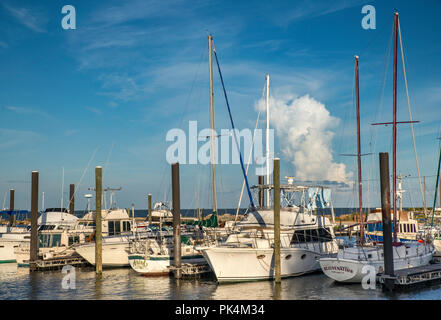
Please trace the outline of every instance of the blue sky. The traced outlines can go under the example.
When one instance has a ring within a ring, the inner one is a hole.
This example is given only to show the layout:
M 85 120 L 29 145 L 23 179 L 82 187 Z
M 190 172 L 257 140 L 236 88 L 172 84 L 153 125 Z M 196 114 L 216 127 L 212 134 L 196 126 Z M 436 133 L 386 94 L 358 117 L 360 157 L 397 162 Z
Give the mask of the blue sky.
M 426 176 L 428 203 L 432 203 L 439 148 L 441 93 L 441 44 L 439 40 L 441 3 L 435 0 L 417 1 L 154 1 L 132 0 L 128 1 L 21 1 L 3 0 L 0 5 L 0 200 L 10 188 L 16 189 L 16 208 L 30 208 L 30 179 L 32 170 L 40 171 L 40 193 L 45 191 L 45 206 L 60 206 L 63 167 L 65 204 L 71 183 L 79 184 L 76 203 L 77 209 L 85 209 L 87 188 L 94 186 L 94 166 L 104 166 L 104 186 L 124 187 L 116 196 L 121 207 L 146 208 L 146 195 L 152 192 L 154 200 L 171 200 L 170 183 L 170 165 L 166 162 L 165 153 L 170 144 L 165 141 L 166 132 L 173 128 L 188 129 L 188 120 L 197 120 L 201 127 L 209 127 L 207 33 L 213 35 L 237 128 L 253 128 L 257 115 L 255 104 L 260 99 L 266 73 L 271 74 L 271 95 L 276 97 L 288 94 L 297 97 L 308 95 L 323 104 L 338 123 L 332 130 L 332 153 L 334 162 L 345 163 L 348 172 L 356 173 L 355 159 L 338 155 L 354 152 L 353 62 L 356 54 L 360 56 L 360 88 L 362 149 L 375 154 L 362 159 L 366 204 L 379 207 L 378 152 L 391 152 L 391 127 L 372 127 L 369 123 L 392 121 L 392 56 L 385 62 L 392 29 L 394 7 L 399 11 L 407 66 L 407 74 L 413 117 L 422 122 L 415 125 L 416 142 L 422 174 Z M 181 165 L 182 207 L 211 207 L 209 166 Z M 399 125 L 398 168 L 405 175 L 411 175 L 404 183 L 404 205 L 421 205 L 409 125 Z M 236 207 L 242 182 L 239 165 L 220 165 L 218 169 L 218 207 Z M 230 128 L 218 76 L 215 72 L 216 128 Z M 403 122 L 409 120 L 400 59 L 398 82 L 398 118 Z M 335 188 L 334 206 L 357 206 L 356 196 L 352 188 Z M 76 30 L 63 30 L 61 7 L 70 3 L 76 7 Z M 367 3 L 376 8 L 376 30 L 366 30 L 361 27 L 362 8 Z M 281 151 L 281 146 L 276 135 L 275 154 L 281 158 L 281 176 L 297 175 L 291 162 Z M 251 172 L 249 179 L 254 184 L 258 178 Z

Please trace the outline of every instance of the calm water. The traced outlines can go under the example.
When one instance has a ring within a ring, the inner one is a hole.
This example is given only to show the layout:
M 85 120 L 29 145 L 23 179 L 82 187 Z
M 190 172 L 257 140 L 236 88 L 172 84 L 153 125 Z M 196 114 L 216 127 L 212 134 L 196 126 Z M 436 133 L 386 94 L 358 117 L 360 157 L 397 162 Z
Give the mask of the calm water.
M 359 284 L 347 285 L 338 284 L 320 273 L 287 279 L 283 279 L 279 290 L 277 291 L 272 281 L 265 281 L 218 285 L 214 280 L 183 280 L 177 281 L 169 277 L 147 278 L 139 275 L 129 268 L 103 270 L 102 279 L 97 280 L 94 271 L 90 269 L 76 270 L 76 289 L 62 289 L 62 280 L 65 275 L 60 271 L 30 273 L 28 268 L 18 268 L 16 264 L 2 264 L 0 268 L 0 300 L 15 299 L 21 300 L 52 299 L 77 300 L 114 299 L 135 299 L 188 300 L 211 299 L 267 300 L 278 299 L 288 300 L 301 299 L 325 299 L 362 300 L 396 299 L 441 300 L 441 285 L 421 289 L 406 293 L 400 293 L 393 296 L 385 295 L 379 288 L 375 290 L 364 290 Z

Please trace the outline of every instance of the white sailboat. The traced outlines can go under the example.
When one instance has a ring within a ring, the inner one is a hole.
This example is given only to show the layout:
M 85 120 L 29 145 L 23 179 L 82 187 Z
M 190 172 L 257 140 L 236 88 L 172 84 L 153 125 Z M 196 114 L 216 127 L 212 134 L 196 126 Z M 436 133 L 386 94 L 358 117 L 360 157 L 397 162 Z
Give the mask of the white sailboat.
M 359 181 L 360 191 L 359 195 L 360 211 L 360 244 L 353 247 L 340 249 L 336 258 L 320 258 L 320 264 L 324 274 L 337 282 L 360 283 L 365 275 L 363 267 L 367 265 L 371 266 L 375 268 L 376 273 L 381 273 L 384 269 L 384 259 L 383 244 L 374 242 L 364 243 L 363 228 L 363 220 L 361 214 L 361 164 L 359 160 Z M 393 172 L 393 218 L 394 224 L 393 233 L 394 237 L 393 242 L 393 264 L 395 270 L 427 265 L 432 260 L 434 251 L 434 246 L 428 243 L 412 242 L 403 243 L 398 241 L 398 220 L 397 199 L 398 193 L 396 189 L 396 123 L 396 57 L 398 21 L 398 13 L 395 13 L 395 46 L 394 69 L 394 107 L 393 136 L 393 151 L 394 155 Z M 357 111 L 357 125 L 359 129 L 358 67 L 358 57 L 356 57 L 356 77 Z M 360 144 L 358 144 L 358 155 L 360 160 Z M 358 142 L 360 133 L 358 128 Z

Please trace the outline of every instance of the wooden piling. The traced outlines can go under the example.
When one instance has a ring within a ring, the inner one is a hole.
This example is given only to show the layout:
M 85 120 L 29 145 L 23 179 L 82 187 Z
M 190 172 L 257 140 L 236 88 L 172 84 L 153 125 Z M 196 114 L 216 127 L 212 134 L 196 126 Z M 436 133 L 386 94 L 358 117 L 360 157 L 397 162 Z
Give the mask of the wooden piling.
M 259 205 L 262 209 L 264 207 L 265 203 L 264 194 L 264 190 L 261 188 L 259 188 Z M 264 176 L 258 176 L 258 182 L 259 186 L 263 186 L 264 184 Z
M 32 171 L 31 194 L 31 230 L 30 253 L 30 264 L 38 259 L 38 193 L 39 175 L 39 171 Z
M 385 267 L 384 274 L 390 277 L 384 280 L 383 290 L 388 291 L 392 291 L 394 287 L 394 271 L 393 258 L 392 235 L 392 231 L 390 195 L 389 166 L 389 160 L 388 153 L 379 153 L 380 165 L 380 172 L 381 194 L 382 216 L 383 229 L 383 233 L 384 267 Z
M 9 226 L 13 226 L 15 220 L 15 216 L 12 212 L 14 211 L 15 207 L 15 191 L 14 189 L 10 189 L 10 208 L 9 210 L 11 211 L 10 216 L 9 222 Z
M 280 247 L 280 158 L 274 158 L 273 174 L 274 192 L 274 274 L 276 283 L 281 283 L 281 270 Z
M 95 191 L 96 189 L 96 198 L 95 196 L 96 203 L 95 226 L 96 224 L 95 235 L 95 260 L 96 274 L 102 274 L 102 167 L 98 165 L 95 169 L 96 186 Z
M 172 198 L 173 206 L 173 228 L 174 244 L 173 265 L 176 269 L 175 268 L 174 277 L 179 280 L 182 276 L 181 269 L 181 246 L 180 223 L 180 192 L 179 169 L 179 163 L 172 163 Z
M 151 225 L 152 223 L 152 195 L 150 194 L 148 194 L 148 224 Z
M 74 202 L 74 197 L 75 191 L 74 193 L 75 187 L 75 185 L 74 184 L 70 184 L 70 189 L 69 206 L 69 213 L 73 215 L 74 215 L 74 207 L 75 209 Z
M 201 221 L 201 212 L 200 208 L 197 208 L 197 217 L 198 221 Z

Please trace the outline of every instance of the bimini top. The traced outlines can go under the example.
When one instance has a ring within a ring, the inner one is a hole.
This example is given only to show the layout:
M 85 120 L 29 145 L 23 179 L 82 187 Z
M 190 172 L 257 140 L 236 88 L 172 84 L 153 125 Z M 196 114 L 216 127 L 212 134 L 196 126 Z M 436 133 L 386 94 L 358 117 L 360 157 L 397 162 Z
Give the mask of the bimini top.
M 283 227 L 290 227 L 306 225 L 311 225 L 316 224 L 319 220 L 316 215 L 300 212 L 300 207 L 294 207 L 290 208 L 280 208 L 280 225 Z M 244 219 L 236 224 L 237 227 L 257 227 L 270 228 L 274 227 L 274 214 L 273 210 L 254 210 L 256 211 L 249 212 Z
M 130 219 L 126 209 L 112 209 L 108 210 L 102 210 L 102 219 L 105 220 L 115 220 L 126 219 Z M 96 212 L 92 211 L 84 215 L 81 219 L 82 221 L 86 220 L 90 221 L 94 221 L 95 219 L 95 213 Z
M 67 213 L 67 211 L 47 211 L 50 209 L 46 209 L 45 212 L 41 213 L 41 214 L 38 219 L 38 224 L 41 225 L 75 225 L 77 221 L 79 218 L 71 214 Z M 52 209 L 50 210 L 54 210 L 56 209 Z

